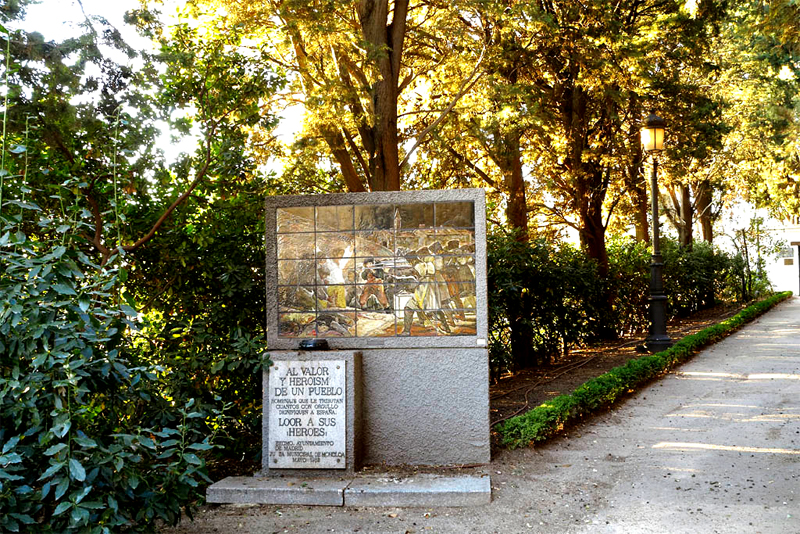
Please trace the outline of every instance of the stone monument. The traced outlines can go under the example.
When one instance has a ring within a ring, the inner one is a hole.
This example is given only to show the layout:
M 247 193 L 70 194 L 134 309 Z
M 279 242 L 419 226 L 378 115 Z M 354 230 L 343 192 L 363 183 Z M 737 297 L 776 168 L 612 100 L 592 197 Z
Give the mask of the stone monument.
M 485 219 L 485 199 L 483 189 L 461 190 L 394 192 L 269 197 L 266 201 L 267 324 L 270 365 L 264 368 L 263 455 L 261 476 L 351 476 L 362 465 L 470 465 L 490 462 Z M 331 350 L 302 350 L 303 343 L 323 339 Z

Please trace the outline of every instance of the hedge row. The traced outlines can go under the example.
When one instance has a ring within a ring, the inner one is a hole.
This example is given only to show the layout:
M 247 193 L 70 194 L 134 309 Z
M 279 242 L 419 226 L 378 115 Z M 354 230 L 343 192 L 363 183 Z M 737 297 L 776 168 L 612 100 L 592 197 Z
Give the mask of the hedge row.
M 514 234 L 491 232 L 488 236 L 489 340 L 491 379 L 496 380 L 504 374 L 556 361 L 573 347 L 601 339 L 609 339 L 646 331 L 649 321 L 647 316 L 651 258 L 648 246 L 629 237 L 610 238 L 606 244 L 609 262 L 608 276 L 601 276 L 596 261 L 575 246 L 544 239 L 532 239 L 526 242 L 517 241 Z M 743 300 L 741 280 L 745 275 L 743 260 L 704 243 L 695 243 L 691 249 L 680 248 L 676 241 L 661 239 L 661 246 L 664 259 L 664 287 L 667 298 L 666 309 L 668 317 L 687 316 L 722 301 Z M 753 294 L 762 294 L 765 288 L 754 289 Z
M 524 414 L 508 420 L 497 427 L 504 445 L 513 448 L 529 445 L 542 441 L 555 434 L 567 424 L 574 423 L 584 416 L 609 406 L 636 388 L 661 375 L 668 370 L 688 360 L 702 348 L 723 338 L 793 294 L 785 291 L 748 307 L 736 315 L 714 326 L 707 328 L 696 334 L 685 337 L 667 350 L 630 361 L 586 382 L 570 394 L 557 397 Z

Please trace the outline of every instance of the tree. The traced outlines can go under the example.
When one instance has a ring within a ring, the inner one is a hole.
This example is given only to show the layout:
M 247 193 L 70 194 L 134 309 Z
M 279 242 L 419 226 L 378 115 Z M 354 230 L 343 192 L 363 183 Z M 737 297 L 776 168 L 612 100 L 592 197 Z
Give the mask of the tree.
M 608 259 L 605 247 L 605 233 L 611 216 L 621 201 L 625 182 L 635 198 L 641 227 L 644 211 L 642 188 L 638 186 L 641 164 L 638 134 L 641 110 L 648 108 L 659 96 L 658 79 L 666 69 L 672 72 L 678 55 L 696 58 L 702 51 L 709 28 L 716 16 L 711 8 L 695 17 L 683 12 L 678 3 L 652 5 L 636 2 L 609 4 L 585 4 L 568 2 L 556 5 L 545 3 L 515 3 L 515 20 L 528 29 L 528 33 L 517 32 L 530 60 L 524 75 L 538 90 L 539 99 L 529 108 L 540 128 L 532 135 L 541 148 L 535 153 L 547 163 L 536 167 L 552 201 L 537 206 L 578 229 L 583 248 L 597 261 L 602 275 L 608 272 Z M 654 24 L 671 31 L 652 32 Z
M 221 0 L 236 22 L 267 49 L 273 62 L 285 67 L 294 77 L 290 92 L 281 96 L 284 101 L 300 100 L 306 109 L 306 136 L 310 139 L 320 139 L 338 167 L 348 191 L 383 190 L 400 190 L 402 183 L 402 147 L 407 139 L 400 124 L 398 110 L 403 101 L 403 94 L 413 87 L 420 76 L 431 71 L 441 59 L 433 46 L 426 48 L 435 39 L 435 26 L 447 10 L 433 2 L 423 2 L 410 9 L 408 0 L 350 0 L 345 2 L 307 1 L 232 2 Z
M 252 131 L 267 132 L 277 121 L 266 103 L 284 81 L 259 52 L 241 48 L 241 35 L 223 23 L 198 29 L 185 19 L 169 29 L 162 26 L 152 12 L 140 9 L 128 18 L 161 44 L 157 53 L 132 51 L 106 21 L 87 18 L 88 33 L 60 43 L 46 41 L 41 35 L 16 32 L 11 41 L 11 61 L 20 67 L 8 72 L 12 87 L 6 119 L 8 144 L 2 217 L 32 239 L 43 243 L 57 240 L 98 269 L 119 272 L 108 303 L 140 312 L 144 324 L 140 330 L 125 330 L 123 338 L 138 361 L 172 370 L 160 379 L 160 390 L 176 399 L 193 398 L 209 412 L 224 406 L 236 416 L 217 426 L 233 436 L 253 436 L 255 406 L 259 401 L 261 356 L 264 350 L 263 297 L 263 244 L 263 215 L 260 202 L 252 201 L 269 189 L 269 177 L 258 168 L 252 149 Z M 159 128 L 166 126 L 177 136 L 197 134 L 197 150 L 170 164 L 159 147 Z M 109 59 L 109 45 L 127 53 L 132 65 L 120 64 Z
M 48 42 L 40 35 L 17 32 L 11 42 L 11 60 L 20 67 L 9 76 L 12 89 L 6 120 L 8 138 L 14 142 L 16 156 L 6 160 L 12 174 L 22 179 L 7 183 L 6 197 L 34 199 L 45 212 L 71 206 L 84 231 L 76 238 L 99 254 L 103 265 L 119 252 L 133 253 L 151 240 L 180 205 L 184 205 L 202 183 L 220 191 L 227 185 L 219 176 L 237 176 L 247 171 L 247 158 L 240 149 L 247 137 L 246 129 L 259 124 L 266 128 L 275 124 L 274 117 L 259 106 L 282 82 L 265 63 L 236 52 L 241 36 L 226 30 L 192 48 L 187 24 L 177 27 L 172 44 L 158 57 L 134 51 L 122 39 L 118 30 L 103 20 L 89 18 L 87 33 L 60 43 Z M 188 156 L 170 169 L 157 145 L 157 119 L 175 127 L 178 132 L 187 133 L 193 121 L 204 138 L 195 156 Z M 138 68 L 110 61 L 103 48 L 120 49 Z M 193 119 L 172 121 L 171 117 L 182 109 L 197 110 Z M 68 186 L 69 198 L 51 196 L 58 183 Z M 46 169 L 43 174 L 26 174 L 27 169 Z M 28 221 L 28 231 L 36 232 L 34 221 Z
M 439 125 L 421 151 L 423 155 L 417 168 L 411 171 L 420 181 L 435 184 L 438 176 L 453 176 L 452 183 L 487 187 L 503 198 L 505 223 L 513 230 L 517 240 L 526 241 L 529 236 L 528 208 L 523 156 L 526 146 L 525 136 L 533 126 L 524 115 L 533 97 L 522 73 L 527 60 L 526 53 L 514 37 L 515 26 L 500 3 L 485 2 L 461 3 L 454 27 L 448 33 L 450 39 L 448 45 L 460 52 L 451 58 L 445 70 L 454 74 L 449 78 L 431 78 L 428 95 L 420 95 L 418 109 L 436 109 L 439 101 L 451 102 L 448 115 L 439 115 L 441 122 L 429 121 L 429 127 Z
M 755 201 L 756 205 L 770 208 L 773 213 L 781 218 L 800 213 L 800 150 L 794 141 L 800 131 L 797 103 L 797 96 L 800 89 L 800 66 L 796 59 L 798 50 L 796 21 L 800 10 L 791 2 L 776 1 L 765 4 L 742 4 L 729 28 L 730 44 L 739 61 L 731 68 L 732 78 L 731 83 L 737 90 L 734 96 L 734 116 L 731 120 L 738 126 L 729 139 L 737 170 L 734 185 L 745 196 Z

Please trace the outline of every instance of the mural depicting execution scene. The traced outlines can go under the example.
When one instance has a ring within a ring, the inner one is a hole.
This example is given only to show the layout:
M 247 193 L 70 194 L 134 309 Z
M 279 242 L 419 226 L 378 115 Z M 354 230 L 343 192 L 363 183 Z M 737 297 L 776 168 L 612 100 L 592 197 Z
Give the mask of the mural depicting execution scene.
M 474 202 L 455 202 L 287 207 L 277 209 L 278 315 L 278 338 L 288 338 L 439 336 L 475 336 L 476 332 L 475 238 Z

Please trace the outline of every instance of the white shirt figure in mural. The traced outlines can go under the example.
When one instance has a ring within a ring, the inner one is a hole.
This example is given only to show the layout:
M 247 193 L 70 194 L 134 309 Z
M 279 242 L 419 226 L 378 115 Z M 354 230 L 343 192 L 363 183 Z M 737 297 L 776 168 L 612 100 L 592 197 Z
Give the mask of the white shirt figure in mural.
M 344 270 L 350 260 L 352 252 L 352 246 L 349 245 L 345 250 L 338 249 L 334 251 L 334 255 L 340 259 L 330 258 L 323 263 L 323 267 L 327 270 L 327 279 L 324 283 L 329 284 L 327 291 L 329 307 L 339 309 L 346 308 L 346 302 L 345 279 Z

